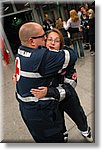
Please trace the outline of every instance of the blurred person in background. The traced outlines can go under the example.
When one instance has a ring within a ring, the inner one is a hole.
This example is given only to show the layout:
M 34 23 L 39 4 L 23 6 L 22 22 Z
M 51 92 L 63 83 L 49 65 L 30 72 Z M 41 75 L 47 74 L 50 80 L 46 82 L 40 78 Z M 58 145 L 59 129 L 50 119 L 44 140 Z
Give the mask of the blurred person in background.
M 93 9 L 89 9 L 88 11 L 89 19 L 87 27 L 88 31 L 89 41 L 91 46 L 91 50 L 90 48 L 91 55 L 95 55 L 95 15 Z
M 64 43 L 66 46 L 70 46 L 72 44 L 70 38 L 68 36 L 68 31 L 64 29 L 63 25 L 63 21 L 62 18 L 59 17 L 56 21 L 55 25 L 56 23 L 56 26 L 55 27 L 60 30 L 60 31 L 62 34 L 64 39 Z
M 88 15 L 88 11 L 85 9 L 84 9 L 82 14 L 81 17 L 81 25 L 80 25 L 82 29 L 83 35 L 83 36 L 84 49 L 86 49 L 86 50 L 90 48 L 89 46 L 89 42 L 88 29 L 87 27 L 89 19 Z
M 79 58 L 84 58 L 84 53 L 83 42 L 83 38 L 82 29 L 80 27 L 80 21 L 77 11 L 76 13 L 76 9 L 75 11 L 74 9 L 70 11 L 70 17 L 67 22 L 63 21 L 63 25 L 66 31 L 67 29 L 70 33 L 70 37 L 74 48 L 75 52 L 76 53 L 78 58 L 81 57 Z M 79 53 L 78 50 L 78 45 L 79 47 Z M 80 51 L 80 56 L 79 54 Z
M 48 14 L 47 13 L 45 14 L 44 15 L 43 28 L 46 33 L 47 31 L 52 29 L 54 26 L 54 24 L 52 20 L 50 19 L 49 18 Z

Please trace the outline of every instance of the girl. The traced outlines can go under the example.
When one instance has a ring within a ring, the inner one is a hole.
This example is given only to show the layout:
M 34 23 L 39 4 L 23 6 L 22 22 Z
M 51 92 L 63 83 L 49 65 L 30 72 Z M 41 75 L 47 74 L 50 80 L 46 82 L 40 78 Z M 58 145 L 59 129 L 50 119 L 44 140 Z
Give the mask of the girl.
M 87 118 L 81 105 L 80 102 L 79 98 L 74 88 L 75 88 L 77 80 L 76 73 L 76 71 L 74 67 L 75 64 L 72 64 L 70 69 L 66 68 L 65 70 L 62 70 L 61 75 L 60 73 L 57 77 L 58 79 L 58 83 L 56 83 L 57 84 L 61 86 L 65 89 L 66 93 L 66 97 L 61 99 L 60 95 L 57 88 L 52 87 L 39 87 L 39 89 L 32 89 L 32 94 L 38 98 L 41 98 L 45 96 L 51 96 L 57 98 L 55 99 L 60 99 L 59 102 L 60 102 L 59 107 L 64 119 L 64 110 L 76 124 L 81 133 L 88 141 L 92 142 L 93 140 L 91 134 L 91 130 L 89 126 L 88 128 Z M 47 33 L 46 46 L 49 50 L 55 50 L 57 51 L 63 49 L 68 49 L 69 51 L 73 50 L 69 47 L 63 47 L 64 45 L 64 40 L 62 35 L 60 31 L 59 30 L 54 28 Z M 64 131 L 65 133 L 66 129 L 66 127 Z M 55 84 L 55 80 L 54 82 L 53 80 L 54 84 Z M 64 122 L 63 124 L 65 124 Z
M 74 9 L 70 11 L 70 17 L 66 23 L 64 20 L 63 24 L 64 28 L 70 32 L 70 37 L 73 44 L 74 49 L 77 55 L 78 58 L 79 56 L 77 44 L 79 47 L 80 53 L 80 57 L 83 58 L 84 56 L 83 42 L 83 38 L 82 29 L 80 27 L 80 22 L 78 14 L 76 11 L 76 9 L 75 11 Z

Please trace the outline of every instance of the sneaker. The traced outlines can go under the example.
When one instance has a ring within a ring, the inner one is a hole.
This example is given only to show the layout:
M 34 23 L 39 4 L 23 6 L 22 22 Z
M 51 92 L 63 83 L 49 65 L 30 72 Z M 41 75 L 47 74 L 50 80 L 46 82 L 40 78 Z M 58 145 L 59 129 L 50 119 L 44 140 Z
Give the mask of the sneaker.
M 89 50 L 90 46 L 89 48 L 89 45 L 85 45 L 84 48 L 85 50 Z
M 93 51 L 91 51 L 91 55 L 94 56 L 95 54 L 95 52 Z
M 67 131 L 63 133 L 64 137 L 64 143 L 68 143 L 68 131 Z
M 92 135 L 91 132 L 91 128 L 89 127 L 87 131 L 83 132 L 81 132 L 82 136 L 89 142 L 92 143 L 93 141 Z
M 84 56 L 80 56 L 80 59 L 84 59 Z

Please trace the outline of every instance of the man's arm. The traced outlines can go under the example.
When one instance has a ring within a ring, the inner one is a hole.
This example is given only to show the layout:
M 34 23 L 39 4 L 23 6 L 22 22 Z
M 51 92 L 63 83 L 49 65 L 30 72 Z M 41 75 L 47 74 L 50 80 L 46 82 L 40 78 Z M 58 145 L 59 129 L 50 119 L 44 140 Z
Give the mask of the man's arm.
M 42 76 L 49 76 L 53 75 L 62 71 L 62 69 L 63 69 L 70 66 L 71 64 L 75 64 L 75 63 L 77 59 L 77 57 L 74 51 L 62 50 L 58 51 L 60 52 L 52 51 L 48 50 L 44 56 L 43 57 L 42 62 L 44 62 L 40 65 L 39 72 Z
M 46 97 L 53 97 L 60 102 L 61 101 L 65 99 L 67 95 L 68 98 L 71 94 L 70 91 L 68 87 L 71 86 L 69 83 L 65 83 L 61 85 L 58 86 L 60 87 L 49 87 L 47 91 Z
M 57 100 L 61 99 L 60 98 L 60 94 L 57 88 L 53 87 L 40 87 L 37 89 L 31 89 L 31 93 L 36 97 L 39 99 L 46 97 L 52 97 L 56 99 Z
M 40 87 L 37 89 L 32 89 L 31 92 L 33 95 L 39 99 L 43 98 L 44 97 L 51 97 L 56 98 L 54 99 L 60 101 L 58 102 L 62 101 L 67 95 L 67 97 L 71 95 L 70 90 L 69 92 L 68 86 L 72 86 L 70 85 L 65 83 L 61 86 L 57 87 Z

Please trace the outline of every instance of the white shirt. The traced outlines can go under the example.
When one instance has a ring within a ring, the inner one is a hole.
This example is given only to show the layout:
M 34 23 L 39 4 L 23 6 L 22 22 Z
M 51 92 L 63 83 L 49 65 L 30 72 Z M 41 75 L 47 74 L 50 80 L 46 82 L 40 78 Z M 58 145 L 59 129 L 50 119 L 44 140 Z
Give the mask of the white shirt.
M 65 30 L 68 30 L 69 27 L 75 28 L 79 28 L 80 26 L 80 20 L 76 21 L 78 22 L 73 22 L 71 18 L 67 20 L 69 21 L 65 22 L 64 20 L 63 25 L 63 26 Z

